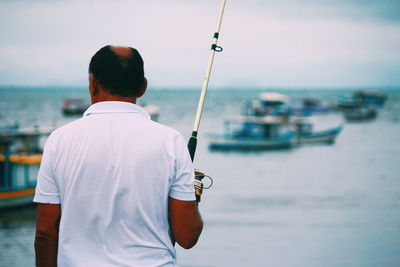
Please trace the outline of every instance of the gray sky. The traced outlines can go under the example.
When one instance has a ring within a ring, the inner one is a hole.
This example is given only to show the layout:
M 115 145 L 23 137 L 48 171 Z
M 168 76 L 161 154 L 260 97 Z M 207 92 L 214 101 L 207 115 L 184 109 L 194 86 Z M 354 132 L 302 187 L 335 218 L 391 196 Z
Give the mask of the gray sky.
M 87 85 L 87 68 L 90 58 L 100 47 L 109 44 L 133 46 L 140 51 L 145 61 L 145 71 L 152 87 L 169 87 L 190 88 L 201 87 L 212 37 L 216 24 L 220 0 L 148 0 L 144 1 L 130 0 L 101 1 L 97 0 L 0 0 L 0 85 Z M 219 87 L 319 87 L 400 86 L 400 0 L 325 0 L 227 0 L 219 44 L 224 47 L 224 52 L 216 55 L 210 86 Z

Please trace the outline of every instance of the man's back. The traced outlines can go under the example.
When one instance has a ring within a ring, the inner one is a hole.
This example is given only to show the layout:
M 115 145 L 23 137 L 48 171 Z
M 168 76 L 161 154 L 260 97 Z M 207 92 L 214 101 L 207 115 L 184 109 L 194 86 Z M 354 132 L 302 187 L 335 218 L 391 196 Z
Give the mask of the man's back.
M 148 115 L 138 106 L 124 102 L 107 101 L 95 104 L 90 107 L 83 118 L 58 129 L 52 134 L 47 143 L 41 169 L 39 175 L 46 179 L 39 179 L 36 201 L 54 197 L 55 202 L 61 203 L 62 213 L 60 224 L 58 261 L 61 266 L 157 266 L 165 264 L 176 265 L 175 251 L 171 241 L 171 235 L 168 217 L 168 196 L 181 200 L 190 201 L 194 200 L 193 171 L 190 159 L 182 136 L 174 130 L 150 120 Z M 60 197 L 57 202 L 57 191 Z

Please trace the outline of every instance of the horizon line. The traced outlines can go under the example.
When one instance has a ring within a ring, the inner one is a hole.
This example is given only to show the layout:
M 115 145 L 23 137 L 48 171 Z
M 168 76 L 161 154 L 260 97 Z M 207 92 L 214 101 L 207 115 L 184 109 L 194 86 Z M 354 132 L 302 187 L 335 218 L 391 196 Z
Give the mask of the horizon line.
M 208 87 L 209 90 L 272 90 L 400 90 L 400 85 L 381 85 L 373 86 L 369 85 L 367 86 L 301 86 L 297 87 L 289 86 L 270 86 L 272 87 L 255 86 L 249 87 L 251 86 L 224 86 Z M 87 89 L 87 85 L 15 85 L 7 84 L 1 85 L 0 83 L 0 90 L 14 89 L 21 90 L 50 90 L 54 89 L 69 90 L 83 90 Z M 177 87 L 166 86 L 162 87 L 159 86 L 155 87 L 151 87 L 148 89 L 157 91 L 166 90 L 184 90 L 189 91 L 200 90 L 200 87 L 189 87 L 175 86 Z

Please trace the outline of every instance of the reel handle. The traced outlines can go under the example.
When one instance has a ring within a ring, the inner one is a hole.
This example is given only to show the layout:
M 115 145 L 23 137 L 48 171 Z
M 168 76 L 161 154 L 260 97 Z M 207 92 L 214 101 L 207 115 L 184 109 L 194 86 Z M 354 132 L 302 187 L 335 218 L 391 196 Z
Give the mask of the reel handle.
M 195 190 L 196 201 L 198 204 L 201 200 L 201 195 L 203 191 L 203 185 L 202 181 L 205 176 L 204 173 L 199 170 L 196 169 L 194 170 L 195 174 L 194 184 Z

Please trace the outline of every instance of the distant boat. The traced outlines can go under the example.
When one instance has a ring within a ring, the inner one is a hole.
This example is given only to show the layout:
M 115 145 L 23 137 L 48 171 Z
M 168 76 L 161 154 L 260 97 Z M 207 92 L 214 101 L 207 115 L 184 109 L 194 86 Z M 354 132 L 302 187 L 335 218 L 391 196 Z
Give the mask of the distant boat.
M 64 115 L 82 115 L 90 105 L 85 103 L 82 99 L 70 98 L 63 101 L 62 111 Z
M 358 99 L 365 105 L 374 105 L 378 107 L 382 107 L 385 103 L 387 99 L 387 95 L 382 92 L 377 90 L 373 91 L 357 90 L 353 95 L 354 98 Z
M 336 109 L 342 111 L 346 120 L 351 121 L 366 121 L 374 119 L 378 114 L 379 109 L 384 105 L 388 97 L 383 93 L 379 91 L 366 91 L 360 90 L 355 92 L 354 92 L 352 96 L 343 96 L 339 97 L 336 103 Z
M 291 148 L 295 140 L 296 134 L 289 123 L 282 118 L 271 116 L 256 117 L 252 116 L 239 116 L 227 118 L 225 120 L 224 134 L 210 136 L 209 148 L 212 150 L 266 150 Z
M 70 98 L 71 99 L 66 99 L 63 103 L 62 110 L 63 114 L 68 116 L 71 115 L 76 115 L 81 116 L 88 109 L 90 105 L 85 103 L 82 99 L 78 99 Z M 154 105 L 143 105 L 145 106 L 140 106 L 151 116 L 151 120 L 158 121 L 159 117 L 159 107 Z
M 4 129 L 0 131 L 0 209 L 17 207 L 32 204 L 35 186 L 38 172 L 42 156 L 42 149 L 40 145 L 40 138 L 48 136 L 54 128 L 16 128 L 12 129 Z
M 324 130 L 314 131 L 314 124 L 309 117 L 291 117 L 291 123 L 295 125 L 297 135 L 296 139 L 296 143 L 300 145 L 301 144 L 307 144 L 326 143 L 330 144 L 334 143 L 337 136 L 344 128 L 342 124 L 335 127 Z
M 352 106 L 346 106 L 348 107 L 342 109 L 345 118 L 349 121 L 365 121 L 375 119 L 378 113 L 378 111 L 376 107 L 367 105 L 356 105 Z
M 291 107 L 289 105 L 289 98 L 285 95 L 280 93 L 274 92 L 264 92 L 259 95 L 259 98 L 246 102 L 243 108 L 243 115 L 252 116 L 264 116 L 268 115 L 279 116 L 286 116 L 290 115 L 291 111 Z
M 321 114 L 322 113 L 327 113 L 332 111 L 332 105 L 325 103 L 318 99 L 316 98 L 309 97 L 302 99 L 302 100 L 301 104 L 293 106 L 292 108 L 292 112 L 293 114 L 309 116 L 317 113 Z

